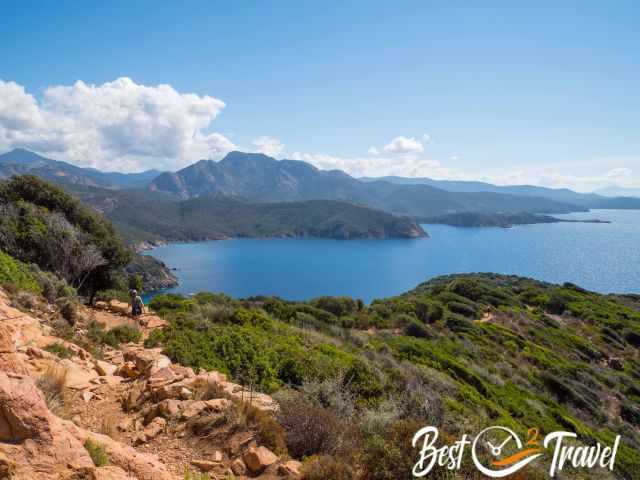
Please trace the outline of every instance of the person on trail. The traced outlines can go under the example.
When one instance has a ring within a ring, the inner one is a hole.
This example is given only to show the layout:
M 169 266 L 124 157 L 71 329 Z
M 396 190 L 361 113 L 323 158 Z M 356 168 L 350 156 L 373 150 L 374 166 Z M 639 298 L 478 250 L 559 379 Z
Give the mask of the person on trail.
M 135 318 L 139 316 L 143 313 L 144 308 L 144 304 L 141 297 L 138 294 L 136 290 L 131 290 L 131 298 L 132 316 Z

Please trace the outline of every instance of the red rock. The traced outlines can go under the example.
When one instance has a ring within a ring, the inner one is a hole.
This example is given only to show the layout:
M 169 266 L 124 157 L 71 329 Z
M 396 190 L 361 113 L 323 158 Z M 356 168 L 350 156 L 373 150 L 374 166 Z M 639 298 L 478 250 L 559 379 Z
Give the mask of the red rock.
M 266 468 L 275 463 L 278 459 L 278 457 L 266 447 L 261 446 L 259 447 L 250 449 L 243 455 L 243 459 L 249 470 L 254 474 L 259 474 Z
M 95 360 L 95 368 L 98 373 L 102 376 L 110 376 L 115 374 L 118 369 L 116 365 L 111 364 L 111 363 L 100 360 Z

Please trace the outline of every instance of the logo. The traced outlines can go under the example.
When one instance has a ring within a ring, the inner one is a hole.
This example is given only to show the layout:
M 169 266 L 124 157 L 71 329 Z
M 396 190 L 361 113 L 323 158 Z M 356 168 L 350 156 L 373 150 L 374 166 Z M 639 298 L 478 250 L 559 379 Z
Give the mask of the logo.
M 526 437 L 524 441 L 511 429 L 501 426 L 488 427 L 477 434 L 472 441 L 466 433 L 459 440 L 450 445 L 436 446 L 440 431 L 435 427 L 429 426 L 421 429 L 414 436 L 412 442 L 413 448 L 420 448 L 420 456 L 413 469 L 413 474 L 415 478 L 425 477 L 436 467 L 452 470 L 459 470 L 466 451 L 470 449 L 471 458 L 475 467 L 483 474 L 491 478 L 502 478 L 514 473 L 551 452 L 549 474 L 552 478 L 567 465 L 576 468 L 608 468 L 613 471 L 616 456 L 621 436 L 617 436 L 612 447 L 603 446 L 599 443 L 589 446 L 568 445 L 565 440 L 578 438 L 575 433 L 562 431 L 552 432 L 541 439 L 538 428 L 530 428 L 526 433 Z

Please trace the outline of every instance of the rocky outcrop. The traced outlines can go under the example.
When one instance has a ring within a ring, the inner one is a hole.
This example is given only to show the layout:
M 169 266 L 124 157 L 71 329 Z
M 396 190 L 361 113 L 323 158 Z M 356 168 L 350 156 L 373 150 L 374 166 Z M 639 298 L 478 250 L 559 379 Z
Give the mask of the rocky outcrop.
M 118 350 L 107 348 L 99 360 L 80 347 L 51 335 L 52 331 L 39 319 L 9 307 L 7 299 L 0 289 L 0 450 L 0 479 L 19 479 L 181 480 L 186 469 L 205 472 L 212 478 L 226 478 L 230 473 L 245 478 L 299 478 L 299 468 L 291 461 L 284 461 L 268 449 L 258 444 L 254 432 L 233 430 L 217 449 L 204 449 L 196 440 L 198 425 L 209 425 L 211 419 L 223 419 L 243 402 L 250 402 L 256 408 L 270 413 L 279 407 L 268 395 L 252 393 L 231 382 L 220 372 L 197 371 L 175 364 L 157 348 L 145 348 L 139 344 L 125 344 Z M 72 399 L 68 421 L 52 413 L 36 379 L 53 369 L 61 374 L 65 395 Z M 129 320 L 115 311 L 122 305 L 112 302 L 98 312 L 111 327 Z M 101 446 L 109 465 L 96 467 L 85 445 L 89 442 Z M 72 354 L 63 360 L 45 348 L 53 343 L 59 343 Z M 117 415 L 111 427 L 104 427 L 108 412 Z
M 84 430 L 67 421 L 58 418 L 49 411 L 42 394 L 29 376 L 0 372 L 0 456 L 7 459 L 7 468 L 11 470 L 14 479 L 36 478 L 45 480 L 50 479 L 70 478 L 74 472 L 83 471 L 94 472 L 97 478 L 107 478 L 107 471 L 95 472 L 93 461 L 83 444 L 89 439 L 103 446 L 112 464 L 134 474 L 136 479 L 161 480 L 169 480 L 173 478 L 159 460 L 147 454 L 142 454 L 127 446 L 115 441 L 107 436 Z

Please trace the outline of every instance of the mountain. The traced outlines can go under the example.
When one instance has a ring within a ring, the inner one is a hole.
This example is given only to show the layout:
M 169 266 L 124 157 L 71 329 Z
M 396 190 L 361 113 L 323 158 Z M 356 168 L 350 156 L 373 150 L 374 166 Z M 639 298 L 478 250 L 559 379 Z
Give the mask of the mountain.
M 243 197 L 249 200 L 261 202 L 310 200 L 317 199 L 348 200 L 355 203 L 375 204 L 375 198 L 371 197 L 360 182 L 340 171 L 323 171 L 303 161 L 283 160 L 279 161 L 262 154 L 231 152 L 222 161 L 202 160 L 175 173 L 169 172 L 162 174 L 152 182 L 149 188 L 153 191 L 162 191 L 174 194 L 180 198 L 185 199 L 211 193 L 218 193 Z
M 602 196 L 611 197 L 640 197 L 640 188 L 629 188 L 614 186 L 610 186 L 598 190 L 597 189 L 595 193 Z
M 169 193 L 182 200 L 212 193 L 243 197 L 254 202 L 295 201 L 318 199 L 345 201 L 387 211 L 399 215 L 408 215 L 420 218 L 467 211 L 486 213 L 506 212 L 561 213 L 584 210 L 584 208 L 570 203 L 546 198 L 517 196 L 512 194 L 488 192 L 453 192 L 426 185 L 400 185 L 386 181 L 362 182 L 339 170 L 323 171 L 305 162 L 289 160 L 277 160 L 262 154 L 231 152 L 221 161 L 202 160 L 175 173 L 163 173 L 148 186 L 151 191 Z
M 377 178 L 371 177 L 363 177 L 358 179 L 366 183 L 383 181 L 403 186 L 425 185 L 452 192 L 464 193 L 479 192 L 488 192 L 520 196 L 544 198 L 563 203 L 567 203 L 587 208 L 603 208 L 640 209 L 640 199 L 630 198 L 622 198 L 634 196 L 627 194 L 622 196 L 615 194 L 605 196 L 594 193 L 579 193 L 566 188 L 551 188 L 529 185 L 500 186 L 478 181 L 464 181 L 436 180 L 424 177 L 418 178 L 411 178 L 391 176 Z M 608 197 L 617 197 L 614 201 Z
M 423 237 L 427 234 L 414 220 L 361 206 L 339 201 L 322 200 L 258 203 L 222 194 L 210 194 L 179 201 L 164 193 L 139 190 L 116 191 L 84 187 L 74 191 L 82 200 L 107 216 L 129 241 L 192 241 L 238 237 L 316 237 L 341 239 L 364 238 L 412 238 Z
M 78 167 L 63 161 L 53 160 L 24 149 L 17 148 L 0 156 L 0 179 L 5 179 L 16 175 L 31 174 L 62 185 L 68 184 L 110 188 L 141 188 L 146 186 L 161 173 L 156 170 L 150 170 L 138 173 L 129 174 L 114 172 L 103 172 L 95 169 Z

